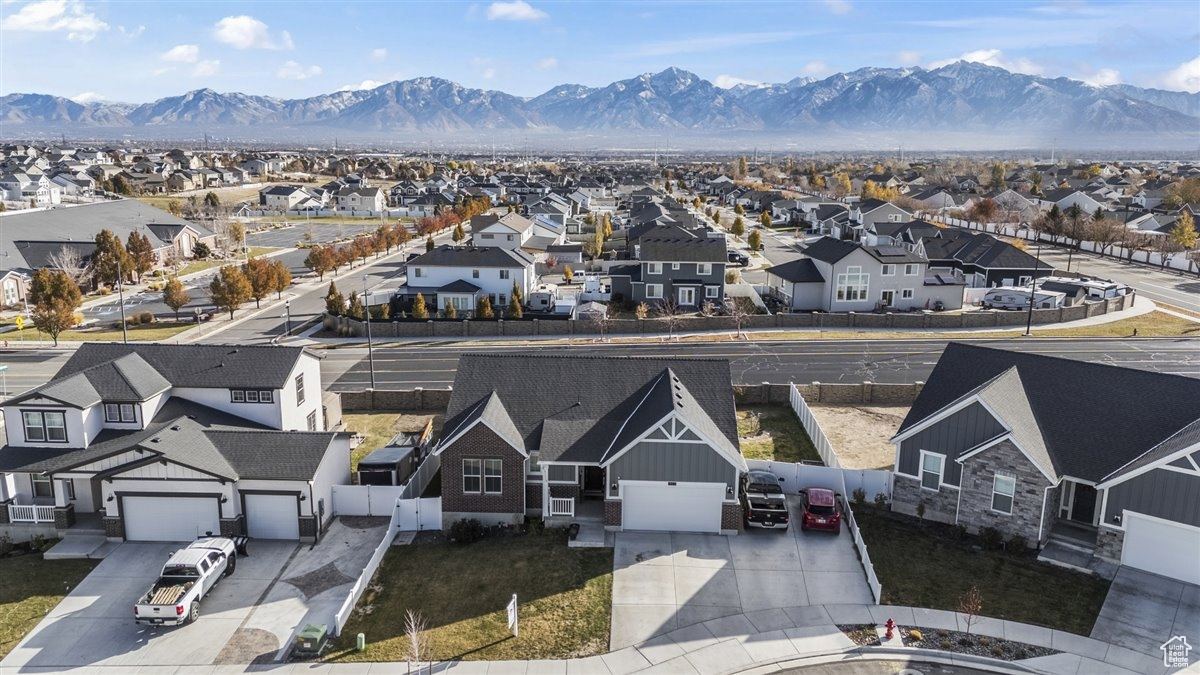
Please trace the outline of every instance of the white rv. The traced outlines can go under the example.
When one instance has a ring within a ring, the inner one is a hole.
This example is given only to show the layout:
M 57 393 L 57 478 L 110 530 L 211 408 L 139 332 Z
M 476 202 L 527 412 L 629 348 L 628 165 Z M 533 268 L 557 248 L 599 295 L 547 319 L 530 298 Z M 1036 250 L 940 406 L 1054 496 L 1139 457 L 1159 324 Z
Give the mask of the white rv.
M 982 301 L 982 305 L 986 308 L 1012 310 L 1027 310 L 1030 305 L 1031 292 L 1029 288 L 1013 287 L 997 287 L 988 290 Z M 1062 307 L 1066 295 L 1061 292 L 1038 289 L 1033 293 L 1034 309 L 1053 309 Z

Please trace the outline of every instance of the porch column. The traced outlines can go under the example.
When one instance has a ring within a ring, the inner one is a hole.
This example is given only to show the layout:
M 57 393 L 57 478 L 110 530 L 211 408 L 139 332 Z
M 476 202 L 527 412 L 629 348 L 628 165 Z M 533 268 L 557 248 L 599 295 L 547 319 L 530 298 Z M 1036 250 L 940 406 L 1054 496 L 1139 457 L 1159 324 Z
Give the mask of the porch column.
M 550 505 L 550 492 L 548 478 L 550 470 L 550 466 L 542 466 L 542 502 L 543 506 L 542 511 L 542 518 L 544 522 L 549 517 Z
M 69 479 L 53 479 L 55 507 L 64 507 L 68 505 L 67 488 L 65 484 Z

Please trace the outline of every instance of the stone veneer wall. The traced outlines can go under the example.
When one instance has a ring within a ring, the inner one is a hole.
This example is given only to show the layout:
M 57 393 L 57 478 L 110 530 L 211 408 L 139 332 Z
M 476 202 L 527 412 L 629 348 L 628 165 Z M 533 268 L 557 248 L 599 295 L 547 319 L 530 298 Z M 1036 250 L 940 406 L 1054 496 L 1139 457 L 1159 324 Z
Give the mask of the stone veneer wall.
M 220 533 L 222 537 L 246 536 L 245 520 L 244 515 L 239 515 L 235 518 L 231 519 L 220 519 Z
M 1098 530 L 1095 552 L 1096 556 L 1115 562 L 1119 563 L 1122 556 L 1124 535 L 1124 531 L 1103 526 L 1100 526 Z
M 74 525 L 76 521 L 74 504 L 69 504 L 64 507 L 56 507 L 53 512 L 54 518 L 55 528 L 59 530 L 66 530 Z
M 723 533 L 737 533 L 741 531 L 742 523 L 742 509 L 740 503 L 723 503 L 721 515 L 721 528 Z
M 604 524 L 607 529 L 620 529 L 622 518 L 622 502 L 619 500 L 613 500 L 609 499 L 604 501 Z
M 909 515 L 916 515 L 917 503 L 925 502 L 925 519 L 941 522 L 954 523 L 957 511 L 959 490 L 943 485 L 939 491 L 922 490 L 920 480 L 895 473 L 893 481 L 892 510 Z
M 299 518 L 299 536 L 303 539 L 317 540 L 318 534 L 317 519 L 312 516 L 304 516 Z
M 1042 510 L 1046 489 L 1051 483 L 1015 445 L 1006 440 L 980 452 L 964 462 L 961 483 L 961 496 L 958 509 L 958 522 L 973 532 L 985 527 L 992 527 L 1003 533 L 1006 539 L 1017 534 L 1024 536 L 1030 544 L 1036 545 L 1039 539 L 1039 526 L 1042 522 Z M 1012 513 L 1008 514 L 993 511 L 991 507 L 994 475 L 999 471 L 1016 477 Z
M 123 524 L 123 520 L 119 517 L 104 517 L 102 521 L 105 532 L 106 538 L 123 540 L 125 536 Z

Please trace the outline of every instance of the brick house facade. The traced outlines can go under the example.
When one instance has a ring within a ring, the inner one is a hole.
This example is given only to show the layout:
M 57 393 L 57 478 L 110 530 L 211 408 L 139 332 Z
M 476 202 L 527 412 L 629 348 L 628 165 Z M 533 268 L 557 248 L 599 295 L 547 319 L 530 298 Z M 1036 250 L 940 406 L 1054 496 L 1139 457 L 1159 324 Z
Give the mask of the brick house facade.
M 462 518 L 475 518 L 488 525 L 500 522 L 518 524 L 523 522 L 526 504 L 525 457 L 516 449 L 488 427 L 480 424 L 469 430 L 442 451 L 441 478 L 443 486 L 456 486 L 456 490 L 443 488 L 442 495 L 443 522 L 447 525 Z M 501 462 L 500 491 L 492 494 L 485 490 L 482 461 L 480 467 L 479 489 L 468 492 L 464 486 L 463 472 L 465 460 L 482 460 L 498 458 Z

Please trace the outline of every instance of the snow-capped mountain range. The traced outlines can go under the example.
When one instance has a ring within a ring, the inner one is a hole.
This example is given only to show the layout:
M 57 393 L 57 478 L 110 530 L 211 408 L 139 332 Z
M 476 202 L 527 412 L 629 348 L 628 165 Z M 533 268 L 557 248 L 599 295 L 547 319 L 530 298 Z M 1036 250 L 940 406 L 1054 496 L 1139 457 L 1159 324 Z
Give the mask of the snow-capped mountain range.
M 286 99 L 201 89 L 143 104 L 81 103 L 50 95 L 13 93 L 0 97 L 0 134 L 9 138 L 28 132 L 100 133 L 104 130 L 134 135 L 216 132 L 231 136 L 260 134 L 269 129 L 328 133 L 337 131 L 381 135 L 396 131 L 441 134 L 512 131 L 539 132 L 660 132 L 695 135 L 737 132 L 781 134 L 795 133 L 970 132 L 982 134 L 1029 133 L 1079 135 L 1168 134 L 1185 140 L 1200 137 L 1200 94 L 1144 89 L 1127 85 L 1100 87 L 1074 80 L 1025 75 L 977 63 L 959 62 L 938 68 L 865 68 L 820 79 L 798 78 L 782 84 L 740 85 L 725 90 L 690 72 L 674 68 L 596 87 L 564 83 L 532 99 L 466 87 L 440 78 L 426 77 L 388 83 L 369 90 L 335 92 L 303 99 Z

